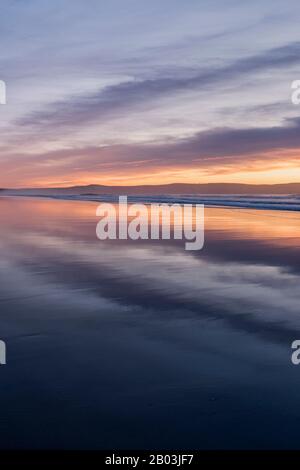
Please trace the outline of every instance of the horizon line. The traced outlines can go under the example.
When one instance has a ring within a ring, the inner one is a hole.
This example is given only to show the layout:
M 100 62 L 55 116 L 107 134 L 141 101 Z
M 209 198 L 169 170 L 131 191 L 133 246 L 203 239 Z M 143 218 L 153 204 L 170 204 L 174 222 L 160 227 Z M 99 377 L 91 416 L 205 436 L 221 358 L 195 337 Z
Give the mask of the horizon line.
M 72 184 L 68 186 L 55 185 L 47 186 L 33 186 L 11 187 L 6 187 L 0 188 L 0 191 L 11 190 L 34 190 L 53 189 L 57 189 L 64 190 L 62 189 L 84 188 L 93 187 L 116 188 L 116 187 L 120 188 L 124 187 L 125 188 L 162 187 L 179 186 L 222 186 L 241 186 L 258 187 L 265 186 L 270 187 L 279 186 L 296 185 L 300 185 L 300 181 L 298 182 L 272 183 L 248 183 L 226 182 L 192 183 L 174 182 L 170 183 L 148 184 L 137 184 L 133 185 L 129 184 L 125 185 L 119 184 L 110 184 L 112 185 L 95 183 L 83 184 Z

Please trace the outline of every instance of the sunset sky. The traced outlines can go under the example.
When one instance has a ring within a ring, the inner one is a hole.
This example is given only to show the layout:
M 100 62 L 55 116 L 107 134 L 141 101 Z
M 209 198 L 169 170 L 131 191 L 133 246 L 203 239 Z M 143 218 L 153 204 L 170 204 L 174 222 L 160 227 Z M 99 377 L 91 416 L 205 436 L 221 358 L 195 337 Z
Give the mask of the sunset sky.
M 249 2 L 218 0 L 86 0 L 2 0 L 0 8 L 0 78 L 7 84 L 7 105 L 0 105 L 0 187 L 67 186 L 77 184 L 156 184 L 175 182 L 205 183 L 211 182 L 278 183 L 300 181 L 300 107 L 291 103 L 291 82 L 300 78 L 300 0 L 253 0 Z

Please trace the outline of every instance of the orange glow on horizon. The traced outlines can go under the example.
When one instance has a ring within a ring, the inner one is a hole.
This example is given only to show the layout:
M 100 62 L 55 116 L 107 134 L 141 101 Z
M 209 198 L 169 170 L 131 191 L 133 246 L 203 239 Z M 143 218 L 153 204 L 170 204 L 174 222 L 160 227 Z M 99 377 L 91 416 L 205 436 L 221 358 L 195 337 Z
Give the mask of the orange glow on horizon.
M 177 183 L 195 184 L 216 183 L 233 183 L 256 184 L 274 184 L 300 182 L 300 166 L 295 167 L 290 167 L 270 170 L 250 171 L 233 171 L 224 173 L 216 172 L 216 174 L 208 174 L 197 169 L 183 169 L 164 172 L 153 172 L 152 174 L 130 175 L 105 175 L 97 176 L 89 174 L 71 177 L 66 181 L 56 181 L 45 179 L 34 180 L 21 187 L 58 187 L 83 186 L 93 184 L 97 185 L 116 186 L 159 185 Z
M 158 185 L 176 183 L 198 184 L 213 183 L 274 184 L 300 182 L 300 168 L 299 149 L 291 150 L 257 156 L 245 157 L 243 161 L 221 158 L 203 160 L 196 162 L 191 166 L 165 164 L 158 167 L 149 168 L 141 166 L 133 171 L 122 165 L 117 169 L 115 165 L 100 172 L 97 168 L 93 170 L 73 170 L 60 168 L 60 173 L 56 175 L 56 167 L 49 168 L 51 175 L 40 175 L 40 169 L 35 176 L 35 167 L 24 170 L 20 168 L 13 172 L 8 171 L 7 178 L 5 178 L 5 170 L 2 174 L 5 179 L 5 184 L 1 187 L 21 187 L 25 188 L 58 187 L 83 186 L 93 184 L 114 186 Z M 11 183 L 9 176 L 14 177 Z

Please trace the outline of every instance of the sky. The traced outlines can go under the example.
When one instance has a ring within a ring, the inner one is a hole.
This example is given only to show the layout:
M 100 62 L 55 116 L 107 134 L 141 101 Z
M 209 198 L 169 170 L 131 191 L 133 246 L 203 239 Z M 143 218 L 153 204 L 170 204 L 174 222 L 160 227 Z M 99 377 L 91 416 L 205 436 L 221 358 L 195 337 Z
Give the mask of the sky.
M 232 182 L 262 183 L 300 182 L 300 107 L 291 102 L 291 83 L 300 79 L 300 1 L 254 0 L 247 2 L 228 0 L 45 0 L 0 0 L 0 79 L 5 81 L 7 89 L 7 105 L 0 105 L 0 187 L 55 187 L 85 184 L 132 185 L 140 184 Z

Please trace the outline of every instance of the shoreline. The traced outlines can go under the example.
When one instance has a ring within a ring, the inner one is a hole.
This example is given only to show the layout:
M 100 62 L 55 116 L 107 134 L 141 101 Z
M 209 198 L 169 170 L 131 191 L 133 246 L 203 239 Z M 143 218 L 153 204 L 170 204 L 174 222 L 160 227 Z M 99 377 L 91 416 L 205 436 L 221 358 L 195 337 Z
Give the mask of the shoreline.
M 247 196 L 243 195 L 239 196 L 218 195 L 212 196 L 205 195 L 201 196 L 189 195 L 165 195 L 155 196 L 147 195 L 143 196 L 129 195 L 127 197 L 129 203 L 142 203 L 147 205 L 154 204 L 182 204 L 193 205 L 200 204 L 210 208 L 237 209 L 266 210 L 289 212 L 300 212 L 300 196 L 268 196 L 264 195 L 258 196 Z M 119 196 L 113 195 L 96 195 L 82 194 L 78 195 L 74 194 L 68 195 L 32 194 L 5 194 L 1 193 L 0 198 L 21 198 L 46 199 L 79 202 L 92 202 L 99 203 L 103 202 L 115 204 L 119 204 Z

